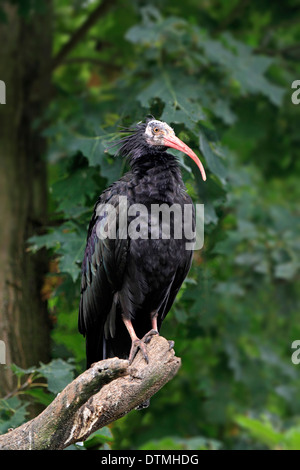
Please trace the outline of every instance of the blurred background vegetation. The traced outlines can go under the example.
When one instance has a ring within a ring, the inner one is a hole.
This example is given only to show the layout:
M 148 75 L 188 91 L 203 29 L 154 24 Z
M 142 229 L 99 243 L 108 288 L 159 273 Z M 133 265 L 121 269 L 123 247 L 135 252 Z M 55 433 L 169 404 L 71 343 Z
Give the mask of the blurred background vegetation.
M 35 33 L 50 37 L 52 56 L 47 74 L 51 82 L 47 100 L 41 110 L 30 116 L 30 127 L 46 145 L 37 156 L 46 166 L 47 218 L 27 236 L 26 256 L 36 259 L 46 254 L 47 269 L 43 276 L 40 295 L 47 306 L 50 322 L 45 328 L 50 339 L 47 365 L 38 356 L 27 364 L 12 353 L 10 369 L 18 379 L 3 391 L 0 407 L 0 432 L 26 421 L 33 400 L 44 406 L 77 374 L 84 370 L 84 341 L 77 331 L 80 265 L 85 245 L 87 227 L 94 203 L 102 190 L 126 171 L 125 161 L 105 149 L 117 136 L 119 127 L 143 120 L 148 113 L 171 124 L 178 136 L 200 154 L 208 175 L 207 183 L 202 183 L 196 167 L 178 154 L 185 182 L 195 203 L 205 203 L 205 242 L 203 250 L 195 252 L 193 266 L 161 331 L 162 335 L 175 341 L 175 353 L 182 358 L 182 366 L 177 376 L 152 399 L 150 407 L 143 411 L 135 411 L 89 439 L 85 448 L 144 449 L 300 449 L 300 367 L 291 362 L 291 343 L 300 337 L 299 308 L 299 108 L 291 100 L 293 80 L 300 79 L 300 49 L 299 4 L 297 0 L 282 2 L 235 0 L 224 2 L 217 0 L 104 1 L 90 0 L 58 1 L 10 0 L 0 10 L 0 31 L 14 20 L 32 30 L 42 17 L 52 27 Z M 5 106 L 1 106 L 1 119 L 5 119 Z M 36 69 L 33 64 L 31 71 L 33 82 Z M 0 69 L 0 79 L 4 79 L 4 68 Z M 34 334 L 26 340 L 36 342 Z

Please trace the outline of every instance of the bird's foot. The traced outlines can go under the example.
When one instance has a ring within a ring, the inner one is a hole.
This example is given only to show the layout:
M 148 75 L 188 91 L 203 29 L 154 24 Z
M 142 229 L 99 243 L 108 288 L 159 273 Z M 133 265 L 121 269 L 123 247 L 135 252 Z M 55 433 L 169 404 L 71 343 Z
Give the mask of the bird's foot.
M 150 330 L 150 331 L 143 336 L 142 341 L 144 341 L 145 344 L 148 344 L 150 341 L 152 336 L 157 334 L 157 335 L 159 334 L 157 330 L 153 329 Z
M 149 363 L 149 359 L 148 357 L 146 345 L 150 342 L 152 336 L 159 333 L 158 332 L 157 330 L 152 329 L 147 333 L 144 335 L 142 339 L 137 339 L 132 341 L 131 350 L 130 349 L 129 359 L 129 363 L 130 365 L 133 361 L 139 349 L 140 350 L 141 350 L 143 356 L 147 364 Z

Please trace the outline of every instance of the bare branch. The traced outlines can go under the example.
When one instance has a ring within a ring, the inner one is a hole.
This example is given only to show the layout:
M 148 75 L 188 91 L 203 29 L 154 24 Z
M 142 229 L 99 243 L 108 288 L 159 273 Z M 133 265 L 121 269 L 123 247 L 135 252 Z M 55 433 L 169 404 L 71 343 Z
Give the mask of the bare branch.
M 17 428 L 0 437 L 0 450 L 46 450 L 63 449 L 73 443 L 85 440 L 90 434 L 123 416 L 151 397 L 177 373 L 181 363 L 180 359 L 176 357 L 167 340 L 160 336 L 153 336 L 147 347 L 149 359 L 148 365 L 139 352 L 130 367 L 128 361 L 115 358 L 98 362 L 70 383 L 39 416 Z
M 52 68 L 54 69 L 61 64 L 66 57 L 76 46 L 90 29 L 109 9 L 115 5 L 115 0 L 103 0 L 98 6 L 89 16 L 79 29 L 73 33 L 69 40 L 61 49 L 53 59 L 52 64 Z

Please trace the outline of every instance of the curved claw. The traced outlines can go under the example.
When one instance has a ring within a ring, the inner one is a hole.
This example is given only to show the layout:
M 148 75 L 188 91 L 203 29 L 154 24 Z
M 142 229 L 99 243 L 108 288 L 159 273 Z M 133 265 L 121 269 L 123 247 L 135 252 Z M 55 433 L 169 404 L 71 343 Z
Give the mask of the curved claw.
M 150 330 L 150 331 L 143 336 L 142 341 L 144 341 L 145 344 L 148 344 L 150 341 L 152 336 L 157 334 L 157 335 L 159 334 L 157 330 L 153 329 Z
M 132 340 L 131 351 L 130 349 L 129 360 L 129 364 L 131 365 L 139 349 L 141 351 L 146 362 L 149 363 L 149 358 L 148 358 L 146 346 L 143 340 L 138 339 L 133 341 Z
M 159 333 L 157 331 L 153 329 L 144 335 L 142 339 L 137 339 L 132 341 L 131 350 L 130 349 L 129 360 L 129 364 L 133 364 L 132 363 L 139 349 L 141 351 L 146 362 L 148 365 L 149 361 L 146 345 L 150 342 L 152 336 Z

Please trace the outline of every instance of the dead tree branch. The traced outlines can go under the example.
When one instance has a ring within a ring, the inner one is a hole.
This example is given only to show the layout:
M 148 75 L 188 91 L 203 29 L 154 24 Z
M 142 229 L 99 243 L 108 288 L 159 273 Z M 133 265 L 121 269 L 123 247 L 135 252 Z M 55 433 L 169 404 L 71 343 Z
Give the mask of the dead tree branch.
M 179 358 L 175 357 L 174 352 L 167 340 L 160 336 L 153 336 L 147 347 L 149 359 L 148 365 L 139 352 L 130 367 L 127 361 L 116 358 L 104 360 L 95 364 L 69 384 L 42 413 L 32 420 L 0 437 L 0 450 L 61 450 L 73 443 L 85 440 L 90 434 L 123 416 L 151 397 L 177 373 L 181 363 Z
M 95 23 L 102 17 L 115 5 L 115 1 L 111 0 L 103 0 L 92 12 L 85 21 L 73 34 L 65 45 L 61 49 L 53 59 L 52 66 L 53 70 L 63 62 L 63 61 L 76 46 L 83 38 Z

